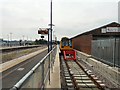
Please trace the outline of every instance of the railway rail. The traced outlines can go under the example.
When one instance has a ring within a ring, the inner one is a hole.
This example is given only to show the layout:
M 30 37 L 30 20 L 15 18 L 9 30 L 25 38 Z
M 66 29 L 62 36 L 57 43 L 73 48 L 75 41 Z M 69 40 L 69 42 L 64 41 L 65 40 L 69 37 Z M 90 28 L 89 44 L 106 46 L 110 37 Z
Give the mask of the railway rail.
M 72 90 L 70 89 L 75 90 L 80 90 L 78 89 L 83 90 L 105 90 L 105 86 L 106 87 L 104 83 L 95 76 L 92 72 L 92 71 L 89 70 L 78 62 L 76 59 L 76 61 L 70 60 L 64 60 L 62 55 L 61 57 L 60 55 L 61 70 L 61 75 L 62 79 L 61 77 L 62 84 L 62 88 L 66 89 L 67 90 Z

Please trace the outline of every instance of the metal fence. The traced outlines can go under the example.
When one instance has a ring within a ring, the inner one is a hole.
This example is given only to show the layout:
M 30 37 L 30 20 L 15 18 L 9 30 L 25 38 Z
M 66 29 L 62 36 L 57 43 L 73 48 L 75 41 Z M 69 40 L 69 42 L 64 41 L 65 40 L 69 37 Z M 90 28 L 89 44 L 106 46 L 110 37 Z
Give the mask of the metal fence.
M 56 46 L 52 49 L 54 50 L 52 50 L 41 60 L 40 61 L 37 65 L 32 68 L 20 81 L 13 86 L 14 87 L 9 90 L 17 90 L 28 89 L 33 88 L 31 89 L 35 88 L 34 89 L 36 88 L 39 89 L 37 88 L 43 89 L 45 88 L 48 81 L 50 82 L 50 69 L 51 71 L 53 67 L 56 54 L 57 47 Z
M 92 56 L 105 63 L 110 65 L 114 67 L 117 66 L 115 67 L 120 67 L 120 38 L 111 38 L 111 39 L 97 40 L 93 40 L 92 43 Z

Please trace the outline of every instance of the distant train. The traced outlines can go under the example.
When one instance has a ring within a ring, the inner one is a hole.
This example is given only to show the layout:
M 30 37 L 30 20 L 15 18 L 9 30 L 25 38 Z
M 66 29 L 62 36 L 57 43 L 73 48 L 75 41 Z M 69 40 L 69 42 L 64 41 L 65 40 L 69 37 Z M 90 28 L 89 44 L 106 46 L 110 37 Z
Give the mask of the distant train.
M 74 49 L 73 48 L 73 41 L 70 39 L 66 37 L 63 37 L 60 42 L 60 48 L 61 54 L 63 54 L 65 60 L 76 60 L 76 53 Z
M 73 50 L 73 44 L 72 40 L 66 37 L 63 37 L 60 42 L 60 51 L 62 52 L 66 50 Z

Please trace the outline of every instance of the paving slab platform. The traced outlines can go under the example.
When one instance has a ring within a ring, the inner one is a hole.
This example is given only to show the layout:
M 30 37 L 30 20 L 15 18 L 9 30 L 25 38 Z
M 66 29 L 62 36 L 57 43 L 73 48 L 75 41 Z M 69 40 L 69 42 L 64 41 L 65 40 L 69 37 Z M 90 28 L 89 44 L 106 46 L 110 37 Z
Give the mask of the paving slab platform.
M 46 88 L 50 88 L 59 89 L 61 88 L 60 75 L 60 68 L 59 55 L 59 48 L 57 46 L 57 52 L 54 64 L 53 69 L 54 70 L 50 72 L 51 76 L 50 74 L 50 84 L 48 80 L 48 82 L 46 86 Z

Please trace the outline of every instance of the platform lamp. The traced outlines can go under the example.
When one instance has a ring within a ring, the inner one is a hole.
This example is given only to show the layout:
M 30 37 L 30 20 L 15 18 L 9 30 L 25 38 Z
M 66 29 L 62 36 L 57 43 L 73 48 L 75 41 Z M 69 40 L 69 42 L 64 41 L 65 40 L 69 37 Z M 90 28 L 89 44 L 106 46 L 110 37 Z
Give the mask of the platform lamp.
M 52 0 L 50 0 L 50 24 L 47 25 L 51 27 L 50 28 L 48 32 L 50 36 L 48 39 L 49 42 L 50 40 L 50 50 L 52 50 L 52 26 L 56 26 L 52 24 Z
M 12 47 L 12 34 L 14 33 L 10 32 L 10 47 Z

